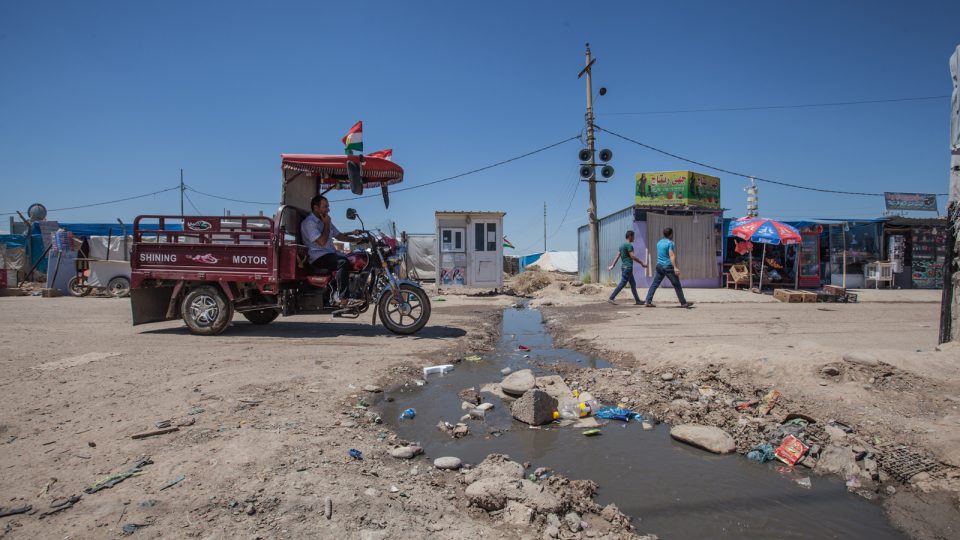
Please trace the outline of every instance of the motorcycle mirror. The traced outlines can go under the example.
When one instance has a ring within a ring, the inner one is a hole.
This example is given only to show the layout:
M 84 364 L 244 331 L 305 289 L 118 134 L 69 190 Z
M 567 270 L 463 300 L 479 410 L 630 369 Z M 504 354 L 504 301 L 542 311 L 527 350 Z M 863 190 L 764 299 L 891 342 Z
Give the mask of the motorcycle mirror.
M 362 172 L 360 164 L 354 161 L 347 161 L 347 172 L 350 184 L 351 192 L 355 195 L 359 196 L 363 194 L 363 187 Z
M 382 184 L 381 186 L 383 199 L 384 201 L 385 208 L 389 209 L 389 197 L 387 184 Z
M 352 208 L 348 208 L 346 211 L 346 217 L 348 220 L 352 220 L 356 219 L 357 215 L 356 209 Z

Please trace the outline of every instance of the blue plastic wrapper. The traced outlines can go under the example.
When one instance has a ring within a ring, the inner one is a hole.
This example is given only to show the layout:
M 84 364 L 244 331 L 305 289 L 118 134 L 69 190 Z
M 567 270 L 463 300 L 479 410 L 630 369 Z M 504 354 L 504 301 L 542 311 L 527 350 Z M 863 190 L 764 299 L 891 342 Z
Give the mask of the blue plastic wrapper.
M 353 458 L 358 460 L 362 460 L 363 459 L 362 454 L 362 452 L 356 449 L 350 449 L 349 451 L 349 455 Z
M 628 409 L 617 407 L 604 407 L 594 413 L 595 417 L 603 419 L 618 420 L 628 422 L 632 419 L 636 419 L 638 421 L 642 421 L 642 416 L 638 413 L 631 411 Z
M 775 456 L 773 445 L 767 443 L 763 443 L 755 446 L 748 452 L 746 457 L 751 460 L 763 463 L 773 460 Z
M 415 409 L 411 408 L 406 408 L 402 413 L 400 418 L 403 419 L 412 419 L 415 417 L 416 413 Z

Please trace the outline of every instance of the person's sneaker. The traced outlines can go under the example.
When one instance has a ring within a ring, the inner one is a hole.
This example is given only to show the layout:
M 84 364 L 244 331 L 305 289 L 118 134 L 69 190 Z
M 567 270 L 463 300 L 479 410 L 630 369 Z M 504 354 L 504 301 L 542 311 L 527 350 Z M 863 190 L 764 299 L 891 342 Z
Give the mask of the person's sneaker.
M 653 308 L 657 307 L 656 305 L 651 302 L 649 303 L 644 303 L 645 307 L 649 308 Z
M 607 302 L 612 305 L 617 305 L 615 301 L 612 299 L 607 299 Z
M 690 308 L 694 305 L 694 302 L 687 302 L 683 304 L 681 304 L 681 307 L 689 309 Z
M 637 301 L 636 300 L 635 305 L 642 306 L 640 305 L 645 305 L 645 303 L 641 301 Z

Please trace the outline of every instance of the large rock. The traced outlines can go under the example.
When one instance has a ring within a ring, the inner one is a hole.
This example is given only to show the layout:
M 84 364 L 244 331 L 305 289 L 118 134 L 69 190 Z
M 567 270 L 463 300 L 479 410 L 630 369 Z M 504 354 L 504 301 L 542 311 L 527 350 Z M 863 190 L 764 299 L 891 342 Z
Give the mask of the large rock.
M 550 376 L 536 377 L 536 386 L 544 391 L 562 403 L 566 400 L 574 401 L 577 399 L 573 397 L 572 391 L 560 375 L 552 375 Z
M 434 460 L 434 466 L 439 469 L 449 470 L 458 469 L 462 466 L 462 462 L 459 458 L 455 457 L 441 457 Z
M 398 459 L 411 459 L 419 454 L 423 453 L 423 448 L 415 445 L 411 445 L 409 446 L 403 446 L 392 449 L 390 451 L 391 456 Z
M 867 353 L 858 351 L 854 351 L 843 354 L 843 360 L 847 362 L 868 366 L 878 366 L 880 362 L 874 355 Z
M 509 374 L 501 383 L 501 389 L 504 393 L 515 396 L 521 396 L 527 391 L 535 387 L 536 380 L 531 370 L 527 369 Z
M 524 475 L 524 469 L 521 464 L 510 460 L 509 456 L 501 454 L 490 454 L 477 466 L 465 474 L 464 479 L 465 483 L 470 484 L 485 478 L 496 478 L 500 477 L 510 479 L 521 479 Z
M 512 404 L 511 413 L 514 418 L 522 422 L 532 425 L 541 425 L 549 423 L 553 421 L 553 413 L 557 410 L 558 400 L 543 391 L 538 389 L 533 389 L 526 392 Z
M 860 469 L 856 462 L 856 456 L 849 447 L 830 444 L 822 451 L 816 464 L 815 469 L 818 473 L 825 474 L 839 474 L 845 477 L 851 474 L 858 473 Z
M 736 444 L 732 436 L 721 429 L 717 427 L 693 424 L 683 424 L 672 427 L 670 433 L 673 438 L 686 443 L 711 452 L 721 454 L 731 453 L 736 450 Z
M 538 513 L 558 512 L 562 507 L 561 500 L 552 492 L 533 482 L 523 479 L 512 479 L 504 477 L 494 477 L 482 479 L 469 485 L 465 490 L 465 494 L 472 504 L 489 512 L 505 508 L 509 501 L 516 501 L 532 509 Z

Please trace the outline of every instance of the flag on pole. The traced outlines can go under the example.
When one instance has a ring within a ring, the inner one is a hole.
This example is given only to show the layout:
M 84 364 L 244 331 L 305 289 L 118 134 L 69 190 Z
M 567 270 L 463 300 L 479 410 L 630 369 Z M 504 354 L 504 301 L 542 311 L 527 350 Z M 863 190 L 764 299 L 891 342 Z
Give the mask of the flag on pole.
M 362 121 L 358 121 L 348 132 L 346 136 L 343 137 L 342 141 L 345 147 L 345 155 L 353 155 L 354 150 L 362 154 L 363 150 L 362 133 Z
M 515 249 L 515 247 L 504 235 L 503 240 L 503 247 L 508 248 Z
M 393 153 L 392 149 L 384 149 L 367 154 L 368 157 L 372 157 L 384 159 L 388 161 L 392 161 L 392 157 Z

